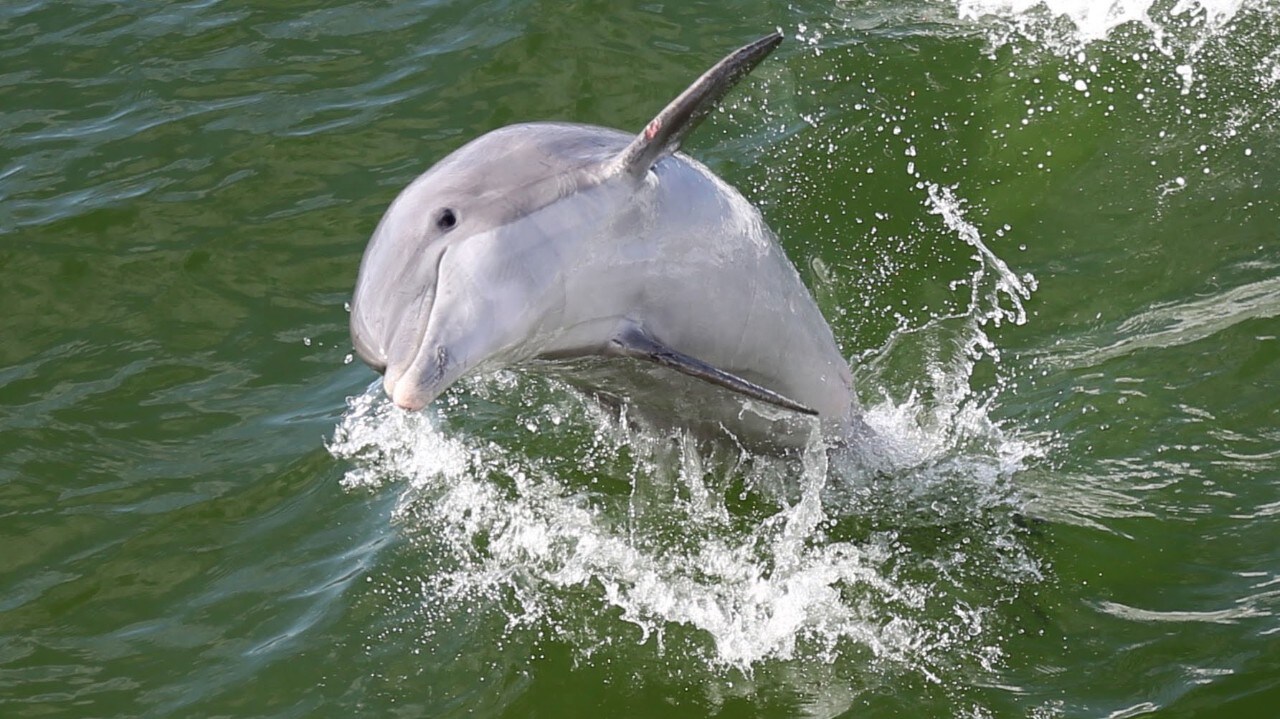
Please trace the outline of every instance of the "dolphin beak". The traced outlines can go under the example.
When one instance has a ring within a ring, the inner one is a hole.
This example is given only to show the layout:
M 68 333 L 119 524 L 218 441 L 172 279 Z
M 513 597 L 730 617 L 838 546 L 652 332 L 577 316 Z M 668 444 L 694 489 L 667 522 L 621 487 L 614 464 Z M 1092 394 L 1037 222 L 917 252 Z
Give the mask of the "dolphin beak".
M 417 411 L 427 406 L 450 386 L 456 378 L 447 371 L 451 368 L 450 355 L 444 346 L 431 346 L 424 344 L 408 366 L 390 365 L 384 375 L 383 386 L 388 397 L 399 407 L 408 411 Z
M 408 302 L 398 293 L 376 288 L 357 293 L 352 312 L 352 334 L 357 355 L 374 370 L 383 374 L 383 387 L 387 396 L 399 407 L 412 411 L 421 410 L 448 387 L 441 382 L 450 354 L 432 334 L 432 314 L 436 292 L 433 288 L 420 292 Z
M 383 373 L 383 389 L 394 404 L 408 411 L 422 410 L 461 378 L 495 357 L 510 359 L 504 352 L 525 327 L 519 321 L 528 303 L 521 292 L 496 286 L 491 279 L 509 266 L 491 246 L 503 244 L 476 235 L 450 245 L 439 243 L 419 252 L 381 225 L 365 254 L 352 303 L 351 331 L 358 356 L 373 368 Z
M 394 383 L 384 378 L 384 389 L 395 405 L 406 411 L 419 411 L 428 405 L 434 399 L 410 382 Z
M 373 369 L 383 374 L 383 387 L 387 395 L 397 406 L 410 411 L 421 410 L 448 388 L 458 375 L 445 372 L 453 366 L 448 338 L 440 336 L 440 330 L 450 328 L 445 308 L 443 321 L 437 304 L 443 248 L 421 251 L 401 240 L 395 230 L 396 224 L 384 219 L 365 253 L 352 302 L 350 326 L 356 354 Z
M 393 403 L 398 407 L 409 412 L 415 412 L 421 410 L 429 404 L 430 400 L 425 400 L 425 395 L 411 390 L 407 391 L 402 391 L 396 395 L 392 389 L 392 393 Z
M 427 406 L 457 381 L 476 368 L 500 349 L 500 337 L 493 332 L 495 323 L 490 319 L 492 315 L 465 273 L 448 271 L 443 261 L 435 286 L 421 301 L 400 316 L 391 339 L 383 381 L 384 390 L 393 403 L 407 411 L 417 411 Z

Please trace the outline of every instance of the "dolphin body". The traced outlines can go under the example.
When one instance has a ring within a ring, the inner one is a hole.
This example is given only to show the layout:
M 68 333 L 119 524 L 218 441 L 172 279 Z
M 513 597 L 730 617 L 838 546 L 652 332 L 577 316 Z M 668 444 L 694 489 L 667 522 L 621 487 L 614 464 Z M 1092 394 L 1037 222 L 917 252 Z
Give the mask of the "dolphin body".
M 803 444 L 816 428 L 843 441 L 860 423 L 851 372 L 815 302 L 758 211 L 742 195 L 695 160 L 677 151 L 680 143 L 730 89 L 781 42 L 776 32 L 741 48 L 717 63 L 654 118 L 638 136 L 592 125 L 544 122 L 513 125 L 487 133 L 445 157 L 402 191 L 380 221 L 363 256 L 351 308 L 350 325 L 356 353 L 383 376 L 385 393 L 402 409 L 420 410 L 465 374 L 510 366 L 554 365 L 565 380 L 602 399 L 620 402 L 642 416 L 705 434 L 727 433 L 744 445 L 784 449 Z

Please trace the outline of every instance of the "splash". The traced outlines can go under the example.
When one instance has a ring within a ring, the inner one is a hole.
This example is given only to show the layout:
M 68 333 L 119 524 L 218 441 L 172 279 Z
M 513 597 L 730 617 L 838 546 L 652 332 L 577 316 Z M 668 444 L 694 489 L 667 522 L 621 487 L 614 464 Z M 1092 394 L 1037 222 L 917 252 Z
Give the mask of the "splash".
M 869 405 L 867 419 L 882 437 L 896 438 L 890 446 L 895 466 L 915 466 L 951 458 L 993 458 L 999 463 L 998 475 L 1010 475 L 1026 461 L 1040 452 L 1035 443 L 1022 440 L 992 420 L 994 402 L 1003 384 L 998 384 L 985 394 L 974 390 L 972 378 L 981 362 L 1000 363 L 1000 350 L 987 332 L 988 326 L 1021 325 L 1028 321 L 1024 302 L 1030 298 L 1038 283 L 1032 274 L 1018 275 L 987 246 L 978 227 L 965 217 L 965 202 L 953 188 L 922 181 L 925 211 L 941 220 L 942 228 L 973 249 L 974 268 L 966 279 L 951 283 L 956 292 L 967 286 L 969 297 L 961 312 L 937 315 L 918 327 L 902 325 L 890 336 L 885 346 L 864 361 L 859 370 L 861 384 L 904 391 L 908 394 L 896 397 L 886 392 L 879 402 Z
M 1146 35 L 1149 44 L 1141 44 L 1132 59 L 1145 63 L 1145 54 L 1150 50 L 1168 59 L 1185 95 L 1190 93 L 1200 76 L 1198 66 L 1207 49 L 1223 41 L 1240 18 L 1256 10 L 1265 16 L 1275 9 L 1268 0 L 1178 0 L 1172 3 L 1149 0 L 1114 0 L 1102 3 L 1078 0 L 958 0 L 956 7 L 960 19 L 985 25 L 995 47 L 1004 46 L 1022 38 L 1063 57 L 1074 59 L 1076 63 L 1096 74 L 1098 64 L 1088 59 L 1089 46 L 1100 43 L 1123 42 L 1126 35 Z M 1088 83 L 1083 76 L 1073 79 L 1077 90 L 1087 93 Z
M 961 19 L 976 20 L 986 16 L 1000 18 L 1012 23 L 1012 27 L 1028 33 L 1035 33 L 1045 21 L 1069 23 L 1072 29 L 1071 35 L 1077 47 L 1107 38 L 1121 28 L 1130 25 L 1143 26 L 1160 38 L 1165 36 L 1165 25 L 1160 22 L 1184 17 L 1188 23 L 1201 26 L 1208 32 L 1215 32 L 1226 26 L 1240 11 L 1245 3 L 1241 0 L 1179 0 L 1171 6 L 1151 0 L 1111 0 L 1107 2 L 1095 2 L 1091 0 L 958 0 L 957 9 Z
M 747 670 L 767 660 L 857 652 L 929 673 L 939 650 L 981 633 L 985 610 L 971 606 L 949 619 L 933 605 L 934 580 L 912 580 L 898 568 L 908 551 L 892 514 L 911 511 L 882 496 L 880 522 L 898 529 L 857 528 L 857 507 L 828 506 L 838 492 L 844 501 L 875 489 L 860 478 L 847 476 L 832 482 L 826 454 L 817 448 L 796 462 L 754 459 L 750 467 L 723 466 L 685 440 L 672 446 L 656 438 L 629 436 L 622 426 L 597 433 L 581 456 L 600 473 L 625 475 L 630 491 L 622 496 L 591 492 L 554 463 L 488 442 L 449 436 L 436 420 L 405 414 L 369 393 L 355 399 L 329 447 L 334 455 L 357 463 L 344 480 L 348 487 L 377 487 L 394 477 L 408 480 L 396 517 L 415 536 L 451 557 L 455 565 L 427 579 L 431 603 L 471 603 L 478 598 L 506 604 L 512 629 L 545 621 L 562 626 L 572 614 L 595 616 L 606 606 L 639 632 L 628 632 L 607 621 L 574 637 L 588 654 L 615 633 L 666 646 L 670 634 L 687 635 L 681 651 L 700 653 L 709 664 Z M 948 494 L 946 469 L 935 468 L 937 488 L 914 487 L 916 495 Z M 832 533 L 858 532 L 857 540 L 832 540 Z M 896 502 L 916 501 L 904 494 Z
M 941 217 L 946 227 L 977 252 L 977 266 L 970 278 L 971 295 L 968 314 L 981 324 L 991 321 L 998 326 L 1004 319 L 1018 325 L 1025 324 L 1027 317 L 1023 302 L 1030 298 L 1036 287 L 1036 279 L 1029 273 L 1019 277 L 983 241 L 979 229 L 965 219 L 964 203 L 955 193 L 955 188 L 940 186 L 934 183 L 925 183 L 928 212 Z M 989 275 L 994 284 L 987 286 L 986 279 Z M 972 341 L 977 342 L 981 339 L 975 335 Z
M 423 554 L 437 562 L 421 579 L 421 621 L 430 626 L 485 605 L 504 615 L 503 638 L 548 636 L 571 644 L 583 659 L 644 655 L 655 662 L 675 662 L 681 676 L 755 675 L 782 666 L 833 666 L 883 677 L 912 676 L 941 687 L 949 675 L 993 672 L 1001 660 L 997 612 L 1042 575 L 1015 517 L 1021 501 L 1010 479 L 1037 450 L 1035 444 L 1006 432 L 991 418 L 990 401 L 968 389 L 974 365 L 997 354 L 983 328 L 992 323 L 1026 321 L 1021 303 L 1034 288 L 1033 278 L 1017 276 L 985 245 L 952 188 L 931 187 L 926 204 L 944 227 L 976 250 L 969 311 L 898 333 L 867 371 L 905 363 L 924 370 L 904 398 L 883 397 L 867 406 L 867 421 L 883 439 L 870 459 L 865 452 L 833 452 L 816 445 L 794 458 L 755 457 L 703 446 L 685 436 L 662 436 L 610 418 L 549 378 L 504 376 L 465 382 L 435 414 L 406 414 L 370 391 L 352 400 L 328 447 L 333 456 L 352 462 L 343 483 L 352 490 L 381 488 L 390 482 L 401 488 L 395 521 Z M 510 413 L 490 433 L 462 427 L 479 407 Z M 553 438 L 543 431 L 552 416 Z

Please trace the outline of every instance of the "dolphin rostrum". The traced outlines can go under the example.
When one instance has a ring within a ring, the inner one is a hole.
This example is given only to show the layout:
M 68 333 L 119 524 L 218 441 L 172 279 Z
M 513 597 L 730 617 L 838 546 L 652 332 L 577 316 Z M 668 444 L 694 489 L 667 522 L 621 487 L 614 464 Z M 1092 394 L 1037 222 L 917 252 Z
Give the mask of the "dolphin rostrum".
M 782 38 L 777 32 L 740 48 L 716 64 L 666 107 L 637 136 L 589 125 L 543 122 L 513 125 L 487 133 L 447 156 L 405 188 L 386 211 L 365 250 L 351 306 L 351 333 L 359 358 L 384 375 L 383 387 L 396 406 L 420 410 L 466 373 L 551 360 L 569 382 L 607 400 L 622 397 L 642 414 L 676 415 L 675 424 L 726 431 L 741 441 L 788 446 L 820 425 L 828 435 L 845 435 L 859 422 L 850 369 L 814 301 L 756 208 L 699 162 L 677 151 L 681 142 L 733 86 L 778 46 Z

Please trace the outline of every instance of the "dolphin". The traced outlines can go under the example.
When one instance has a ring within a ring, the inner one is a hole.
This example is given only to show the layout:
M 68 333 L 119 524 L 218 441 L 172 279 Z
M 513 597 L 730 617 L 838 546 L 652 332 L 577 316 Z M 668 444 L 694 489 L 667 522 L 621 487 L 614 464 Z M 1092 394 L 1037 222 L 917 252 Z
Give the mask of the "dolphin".
M 729 435 L 743 444 L 792 448 L 817 431 L 844 439 L 860 422 L 850 369 L 814 300 L 757 209 L 705 166 L 679 151 L 680 143 L 741 79 L 778 46 L 783 36 L 774 32 L 727 55 L 666 106 L 638 135 L 596 126 L 555 122 L 516 124 L 484 134 L 445 157 L 406 187 L 386 210 L 363 255 L 350 309 L 351 334 L 357 355 L 382 375 L 385 392 L 401 409 L 420 410 L 465 375 L 507 367 L 555 366 L 570 384 L 670 424 Z

